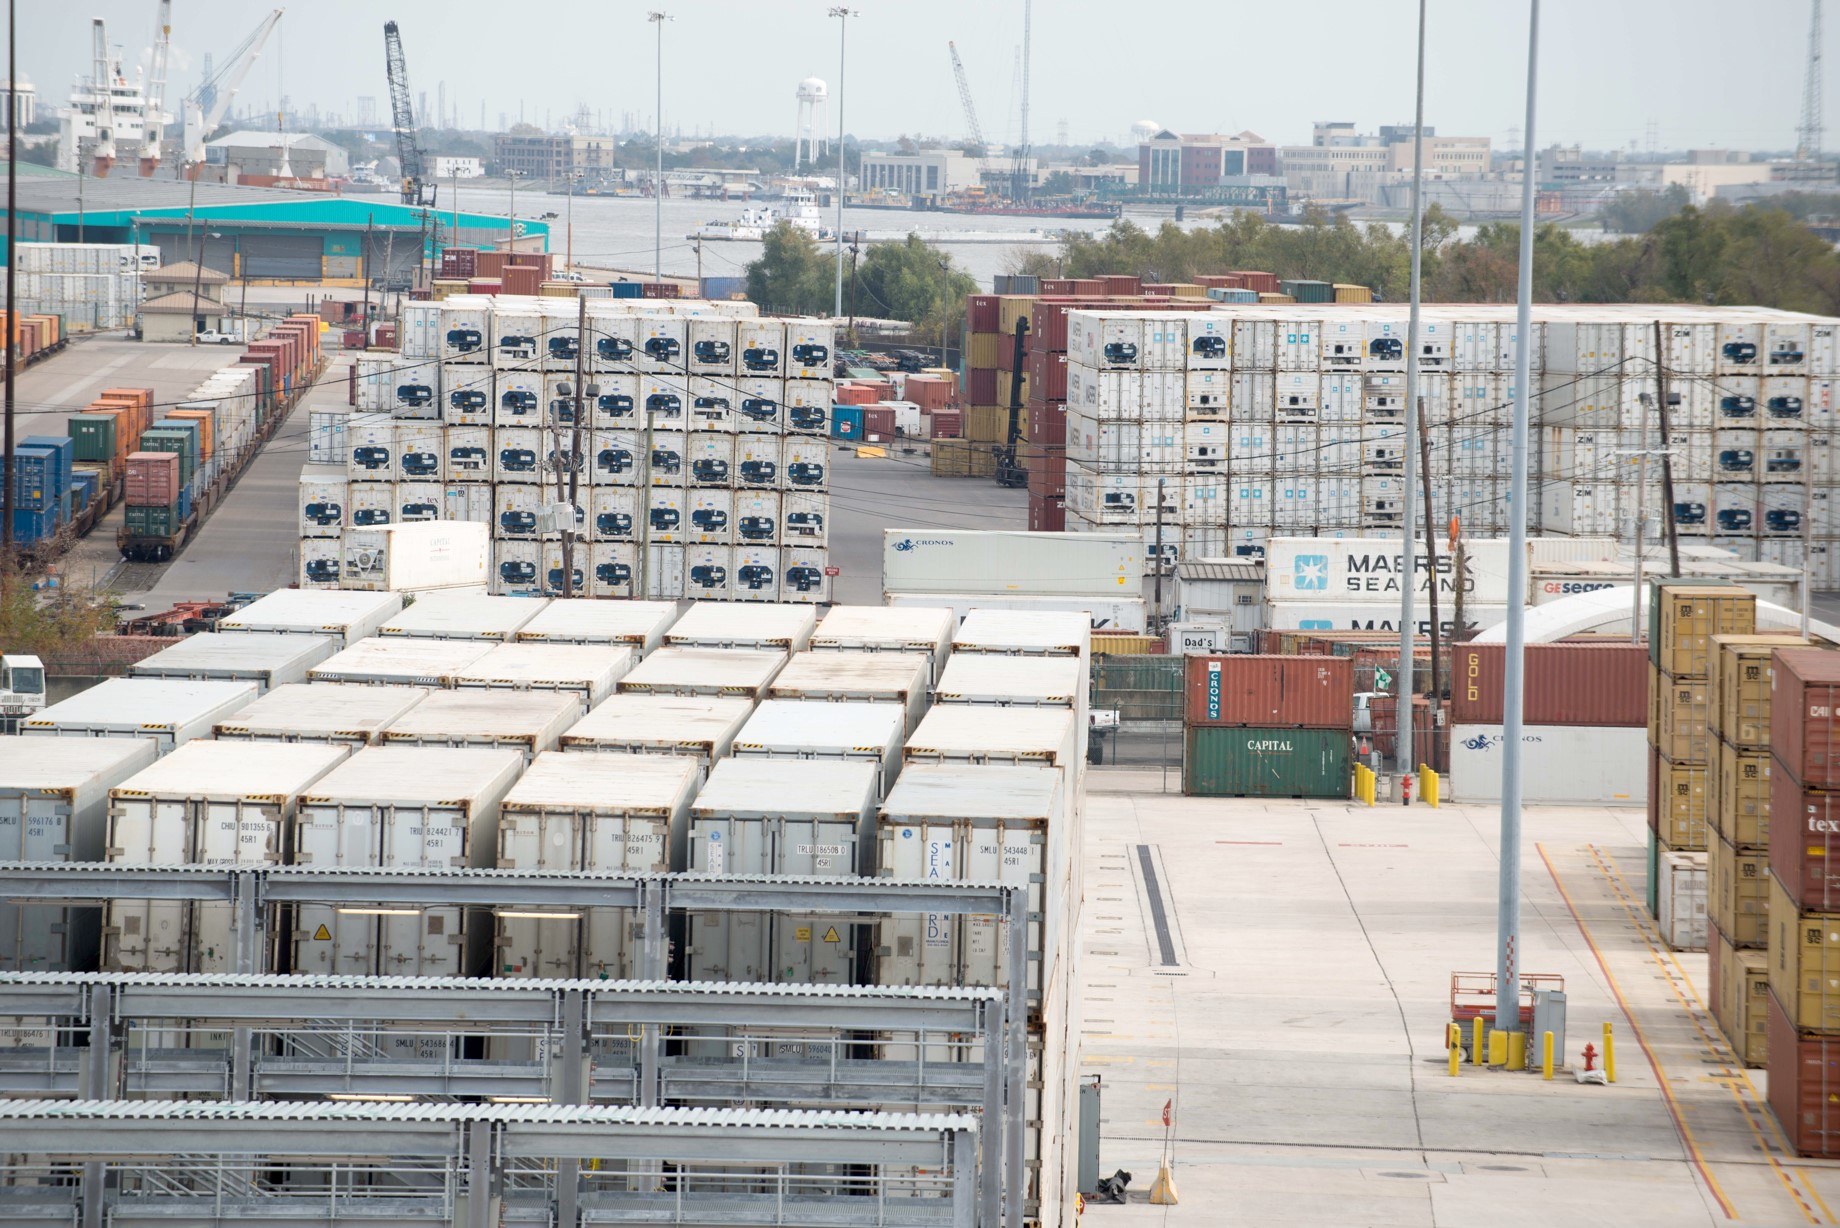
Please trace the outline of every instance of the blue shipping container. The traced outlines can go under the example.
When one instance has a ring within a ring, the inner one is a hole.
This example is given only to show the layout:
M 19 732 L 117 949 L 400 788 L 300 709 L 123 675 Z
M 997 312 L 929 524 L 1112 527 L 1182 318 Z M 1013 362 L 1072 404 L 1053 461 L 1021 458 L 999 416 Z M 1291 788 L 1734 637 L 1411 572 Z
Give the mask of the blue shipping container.
M 610 283 L 613 298 L 640 298 L 644 296 L 641 283 L 623 282 Z
M 701 298 L 708 300 L 724 300 L 742 297 L 746 292 L 746 278 L 741 276 L 710 276 L 703 278 L 701 285 Z
M 56 510 L 34 511 L 15 508 L 13 515 L 13 536 L 15 544 L 23 546 L 34 545 L 56 533 L 59 522 Z
M 94 470 L 85 470 L 74 473 L 72 488 L 75 496 L 75 507 L 80 510 L 86 508 L 99 497 L 100 483 L 99 476 Z
M 14 500 L 16 508 L 34 511 L 47 511 L 55 508 L 62 490 L 58 481 L 59 459 L 46 449 L 20 446 L 15 451 L 15 479 Z
M 55 436 L 31 435 L 20 441 L 21 446 L 47 449 L 55 454 L 59 461 L 59 471 L 58 484 L 60 490 L 68 487 L 72 478 L 75 456 L 75 440 L 68 436 Z
M 832 412 L 831 425 L 831 436 L 838 440 L 860 441 L 863 437 L 863 412 L 860 406 L 835 405 Z

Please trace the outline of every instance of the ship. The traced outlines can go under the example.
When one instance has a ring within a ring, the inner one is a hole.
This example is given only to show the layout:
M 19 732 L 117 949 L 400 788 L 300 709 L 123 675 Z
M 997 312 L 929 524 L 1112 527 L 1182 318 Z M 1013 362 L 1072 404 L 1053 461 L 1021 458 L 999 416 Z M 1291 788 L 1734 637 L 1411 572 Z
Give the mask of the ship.
M 704 223 L 685 237 L 690 239 L 761 242 L 775 226 L 784 222 L 816 239 L 829 241 L 836 233 L 825 225 L 812 193 L 804 189 L 791 189 L 786 196 L 783 204 L 768 206 L 751 206 L 743 210 L 739 219 L 732 221 L 717 220 Z
M 991 199 L 978 200 L 945 201 L 933 207 L 938 212 L 967 215 L 1024 217 L 1062 220 L 1117 220 L 1122 214 L 1121 206 L 1094 202 L 1053 204 L 1013 202 Z

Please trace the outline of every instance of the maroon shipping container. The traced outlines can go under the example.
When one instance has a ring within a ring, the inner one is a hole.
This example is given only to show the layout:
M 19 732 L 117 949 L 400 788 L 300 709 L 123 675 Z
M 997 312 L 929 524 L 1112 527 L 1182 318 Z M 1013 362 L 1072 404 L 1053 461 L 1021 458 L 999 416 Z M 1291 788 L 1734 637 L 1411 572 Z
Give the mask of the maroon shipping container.
M 1232 275 L 1242 279 L 1241 288 L 1249 289 L 1260 293 L 1280 293 L 1279 277 L 1272 273 L 1260 271 L 1241 270 L 1234 271 Z
M 1840 794 L 1813 791 L 1796 781 L 1778 760 L 1770 774 L 1769 847 L 1771 871 L 1786 891 L 1801 907 L 1821 911 L 1840 911 Z
M 1191 656 L 1187 669 L 1187 724 L 1194 726 L 1225 726 L 1351 729 L 1353 722 L 1354 673 L 1350 659 L 1322 656 Z
M 928 437 L 935 439 L 955 439 L 963 436 L 963 415 L 960 409 L 938 409 L 925 416 L 928 423 Z
M 1045 296 L 1064 296 L 1074 294 L 1074 279 L 1060 278 L 1041 278 L 1038 282 L 1038 288 L 1040 293 Z
M 468 293 L 479 294 L 496 295 L 502 292 L 502 280 L 497 277 L 475 277 L 468 280 Z
M 1066 457 L 1064 448 L 1025 443 L 1020 450 L 1020 459 L 1029 476 L 1028 489 L 1032 495 L 1051 496 L 1064 496 L 1066 479 Z
M 1523 719 L 1529 725 L 1559 725 L 1641 727 L 1647 724 L 1648 688 L 1646 646 L 1628 643 L 1570 644 L 1531 644 L 1526 647 Z M 1453 724 L 1503 724 L 1503 671 L 1505 644 L 1471 644 L 1458 645 L 1453 654 L 1450 719 Z
M 995 369 L 983 368 L 973 368 L 967 372 L 967 403 L 973 405 L 987 406 L 996 404 L 997 388 L 997 378 Z
M 136 451 L 127 456 L 125 468 L 125 501 L 138 506 L 164 506 L 174 504 L 181 495 L 180 458 L 177 453 Z
M 1028 438 L 1031 443 L 1056 448 L 1064 448 L 1066 440 L 1066 406 L 1064 400 L 1046 401 L 1037 398 L 1032 395 L 1028 404 Z
M 1030 494 L 1028 525 L 1031 532 L 1065 532 L 1065 513 L 1062 499 L 1055 497 L 1040 497 Z
M 541 274 L 534 268 L 514 267 L 505 269 L 503 280 L 505 293 L 512 295 L 529 296 L 537 295 L 541 287 Z
M 1813 1158 L 1840 1158 L 1840 1036 L 1798 1032 L 1772 990 L 1767 1007 L 1767 1099 L 1792 1148 L 1801 1156 Z
M 896 434 L 896 411 L 892 408 L 880 406 L 864 406 L 863 411 L 863 428 L 865 437 L 892 439 Z
M 1031 350 L 1052 353 L 1065 353 L 1068 346 L 1066 317 L 1069 310 L 1079 309 L 1077 299 L 1070 302 L 1058 302 L 1038 301 L 1032 309 L 1029 342 Z
M 996 333 L 999 327 L 998 296 L 991 294 L 968 295 L 968 326 L 971 332 Z
M 477 249 L 460 247 L 444 249 L 441 254 L 441 278 L 450 280 L 455 279 L 468 279 L 477 274 Z
M 1098 280 L 1101 286 L 1101 293 L 1112 296 L 1125 295 L 1139 295 L 1142 290 L 1142 283 L 1139 277 L 1131 275 L 1103 275 Z
M 1054 401 L 1065 401 L 1067 379 L 1066 374 L 1067 359 L 1065 353 L 1034 351 L 1028 357 L 1030 397 Z
M 1773 659 L 1771 724 L 1772 748 L 1776 757 L 1801 784 L 1810 789 L 1840 789 L 1840 719 L 1836 719 L 1836 704 L 1840 702 L 1840 650 L 1807 647 L 1778 648 Z

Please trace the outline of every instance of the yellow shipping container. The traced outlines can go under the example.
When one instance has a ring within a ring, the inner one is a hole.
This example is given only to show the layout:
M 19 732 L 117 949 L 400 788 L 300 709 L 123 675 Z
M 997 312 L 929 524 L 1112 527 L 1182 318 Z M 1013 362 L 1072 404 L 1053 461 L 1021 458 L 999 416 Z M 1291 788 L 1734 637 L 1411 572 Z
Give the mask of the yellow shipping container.
M 966 409 L 963 430 L 965 439 L 978 441 L 987 445 L 1006 445 L 1011 410 L 1002 407 L 988 406 L 971 406 Z M 1019 442 L 1026 442 L 1028 431 L 1028 411 L 1026 407 L 1017 414 Z
M 1772 757 L 1770 751 L 1739 748 L 1719 740 L 1716 744 L 1716 754 L 1711 766 L 1713 770 L 1711 815 L 1715 829 L 1721 837 L 1740 849 L 1767 850 L 1768 844 Z
M 1207 299 L 1207 287 L 1196 283 L 1174 283 L 1172 289 L 1172 296 L 1185 299 Z
M 1766 1064 L 1769 979 L 1767 955 L 1763 950 L 1737 950 L 1716 927 L 1708 937 L 1709 945 L 1718 944 L 1714 959 L 1719 974 L 1711 988 L 1713 1014 L 1735 1052 L 1747 1067 L 1761 1067 Z
M 1703 763 L 1673 763 L 1663 757 L 1658 764 L 1660 803 L 1658 810 L 1659 834 L 1663 843 L 1676 851 L 1703 851 L 1707 849 L 1709 834 L 1707 802 L 1708 770 Z
M 1158 636 L 1116 633 L 1096 633 L 1091 636 L 1091 654 L 1096 655 L 1148 655 L 1160 653 L 1165 646 Z
M 1262 304 L 1292 304 L 1296 302 L 1293 296 L 1280 293 L 1260 292 L 1257 300 Z
M 1373 295 L 1371 289 L 1365 286 L 1339 283 L 1335 283 L 1333 287 L 1335 303 L 1352 303 L 1356 304 L 1369 303 L 1373 302 Z
M 1802 912 L 1773 874 L 1770 881 L 1768 966 L 1769 988 L 1797 1029 L 1828 1031 L 1840 1030 L 1840 913 Z
M 1738 948 L 1762 948 L 1768 943 L 1768 853 L 1759 851 L 1743 852 L 1722 839 L 1714 838 L 1708 851 L 1708 914 L 1721 932 Z
M 995 460 L 988 444 L 962 440 L 934 440 L 932 446 L 931 471 L 935 476 L 956 477 L 992 477 L 995 471 Z
M 1657 679 L 1659 684 L 1653 692 L 1658 698 L 1657 728 L 1655 744 L 1667 758 L 1675 762 L 1707 762 L 1712 752 L 1712 739 L 1709 729 L 1708 680 L 1701 678 L 1671 678 L 1664 674 Z
M 999 325 L 999 333 L 1013 344 L 1013 340 L 1017 324 L 1020 320 L 1030 318 L 1036 299 L 1035 295 L 999 295 L 998 313 Z
M 1771 656 L 1777 647 L 1804 645 L 1809 641 L 1795 635 L 1721 635 L 1713 637 L 1712 691 L 1709 697 L 1714 732 L 1723 740 L 1740 746 L 1767 749 L 1770 743 L 1769 724 L 1772 681 Z
M 985 369 L 995 370 L 998 366 L 1000 349 L 1003 339 L 998 333 L 973 332 L 968 335 L 965 357 L 966 370 Z
M 1756 595 L 1736 586 L 1709 586 L 1663 585 L 1660 590 L 1660 643 L 1658 667 L 1672 678 L 1707 678 L 1710 672 L 1713 636 L 1746 635 L 1755 633 Z

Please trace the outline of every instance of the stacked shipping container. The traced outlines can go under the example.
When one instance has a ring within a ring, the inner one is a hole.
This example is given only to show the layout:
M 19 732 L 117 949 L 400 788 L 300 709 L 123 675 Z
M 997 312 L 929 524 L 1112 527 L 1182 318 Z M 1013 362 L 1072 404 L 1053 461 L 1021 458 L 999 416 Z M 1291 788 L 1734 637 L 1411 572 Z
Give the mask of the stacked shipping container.
M 1347 798 L 1352 784 L 1354 702 L 1353 663 L 1349 658 L 1328 656 L 1195 656 L 1187 659 L 1184 761 L 1184 793 L 1191 796 L 1258 796 Z

